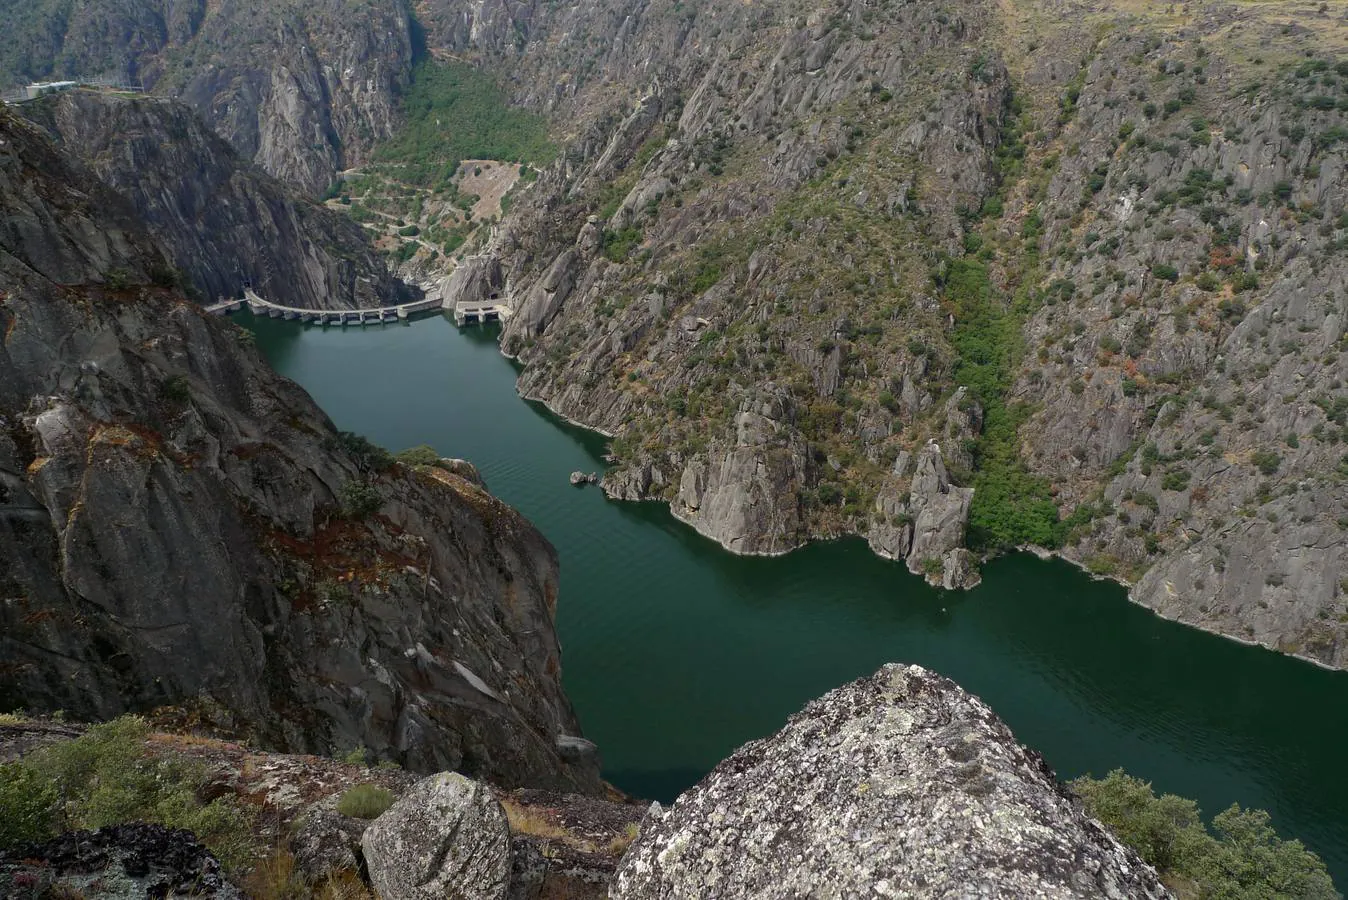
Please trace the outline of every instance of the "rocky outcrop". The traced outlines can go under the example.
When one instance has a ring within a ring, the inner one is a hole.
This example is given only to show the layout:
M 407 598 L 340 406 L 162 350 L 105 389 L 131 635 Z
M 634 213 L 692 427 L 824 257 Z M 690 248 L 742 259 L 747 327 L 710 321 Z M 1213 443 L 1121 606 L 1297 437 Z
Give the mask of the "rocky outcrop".
M 303 197 L 244 160 L 183 105 L 170 101 L 129 99 L 78 90 L 23 107 L 24 113 L 47 129 L 66 152 L 86 163 L 103 181 L 129 199 L 182 278 L 207 302 L 238 296 L 247 282 L 273 302 L 300 308 L 343 309 L 392 305 L 410 299 L 410 289 L 393 277 L 356 223 Z
M 372 884 L 379 897 L 436 900 L 450 896 L 471 900 L 503 900 L 509 888 L 512 862 L 510 834 L 503 810 L 487 788 L 451 772 L 430 777 L 414 785 L 403 797 L 366 829 L 362 842 Z
M 778 420 L 782 414 L 781 404 L 746 401 L 736 416 L 734 445 L 709 452 L 707 460 L 695 459 L 684 467 L 671 508 L 674 515 L 734 552 L 754 555 L 782 553 L 802 544 L 799 504 L 792 489 L 804 482 L 807 465 L 803 444 L 791 441 Z
M 1169 898 L 1152 869 L 1081 810 L 1037 754 L 1025 749 L 987 706 L 948 680 L 916 666 L 892 665 L 810 703 L 775 735 L 743 746 L 667 810 L 651 813 L 618 869 L 610 894 L 615 900 L 716 896 L 721 898 L 998 896 L 1072 898 Z
M 947 589 L 972 588 L 980 580 L 971 554 L 964 548 L 965 528 L 974 489 L 953 486 L 944 463 L 941 446 L 932 441 L 918 452 L 907 491 L 901 494 L 902 480 L 893 481 L 876 499 L 877 520 L 868 533 L 870 547 L 884 557 L 905 559 L 910 572 L 925 576 L 930 583 Z
M 103 720 L 128 710 L 178 706 L 191 717 L 280 750 L 325 752 L 357 746 L 417 771 L 461 770 L 504 783 L 596 792 L 599 786 L 595 754 L 563 756 L 579 729 L 560 684 L 560 653 L 553 625 L 557 588 L 556 553 L 523 517 L 462 476 L 434 467 L 408 469 L 356 436 L 339 435 L 305 392 L 270 371 L 246 334 L 153 282 L 150 273 L 167 264 L 127 202 L 55 150 L 35 128 L 0 112 L 0 208 L 5 211 L 0 269 L 6 288 L 0 312 L 0 563 L 0 704 Z
M 187 831 L 152 824 L 138 823 L 106 826 L 95 831 L 71 831 L 43 844 L 28 845 L 0 853 L 0 894 L 13 900 L 26 900 L 62 896 L 97 896 L 113 900 L 137 900 L 142 897 L 186 895 L 223 900 L 241 900 L 245 895 L 225 879 L 218 860 Z

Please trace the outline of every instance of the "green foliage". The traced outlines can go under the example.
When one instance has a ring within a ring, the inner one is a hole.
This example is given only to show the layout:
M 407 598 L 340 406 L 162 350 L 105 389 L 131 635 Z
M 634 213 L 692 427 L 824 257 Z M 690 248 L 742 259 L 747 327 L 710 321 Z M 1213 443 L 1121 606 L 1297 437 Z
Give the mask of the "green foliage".
M 167 379 L 161 386 L 160 393 L 162 398 L 169 403 L 180 405 L 189 401 L 191 396 L 189 385 L 185 377 L 177 374 Z
M 1281 457 L 1276 452 L 1265 450 L 1254 451 L 1251 457 L 1251 463 L 1259 469 L 1262 474 L 1268 476 L 1276 473 L 1281 463 Z
M 509 107 L 506 97 L 490 76 L 467 64 L 425 61 L 415 67 L 411 84 L 401 103 L 407 124 L 375 153 L 376 162 L 401 164 L 403 181 L 422 186 L 435 186 L 449 181 L 462 159 L 491 159 L 538 164 L 548 162 L 557 150 L 548 140 L 545 120 L 533 113 Z
M 361 784 L 348 789 L 338 801 L 337 811 L 343 815 L 361 819 L 374 819 L 387 810 L 394 802 L 393 794 L 389 790 L 373 784 Z
M 1006 402 L 1020 335 L 1019 322 L 993 295 L 986 265 L 967 258 L 950 261 L 944 280 L 945 301 L 953 309 L 956 321 L 952 341 L 958 354 L 954 376 L 984 408 L 984 428 L 975 448 L 974 496 L 970 511 L 968 540 L 971 547 L 996 550 L 1028 543 L 1056 547 L 1066 535 L 1046 481 L 1031 474 L 1019 455 L 1018 429 L 1030 411 L 1021 405 L 1009 406 Z
M 440 454 L 433 448 L 426 444 L 422 444 L 402 451 L 396 454 L 397 461 L 408 466 L 439 466 L 441 459 Z
M 197 796 L 206 779 L 199 767 L 177 759 L 154 757 L 147 750 L 148 725 L 140 717 L 127 716 L 90 728 L 81 738 L 35 751 L 20 761 L 0 767 L 0 850 L 21 841 L 45 839 L 65 830 L 99 827 L 129 821 L 146 821 L 192 830 L 230 868 L 242 867 L 250 857 L 248 814 L 232 800 L 221 798 L 204 805 Z
M 104 283 L 110 290 L 119 291 L 124 290 L 131 286 L 134 282 L 133 276 L 131 272 L 124 268 L 118 267 L 111 269 L 104 274 Z
M 0 850 L 26 842 L 42 840 L 51 835 L 56 814 L 57 792 L 53 783 L 22 763 L 0 764 Z
M 353 479 L 345 482 L 339 490 L 339 502 L 344 515 L 353 519 L 361 519 L 377 513 L 382 505 L 382 497 L 376 488 L 367 481 L 359 479 Z
M 1155 277 L 1173 283 L 1179 280 L 1179 272 L 1175 267 L 1167 264 L 1157 264 L 1152 267 L 1151 273 Z
M 1329 900 L 1338 896 L 1322 861 L 1297 840 L 1281 840 L 1271 826 L 1269 814 L 1261 810 L 1243 810 L 1236 804 L 1213 818 L 1211 833 L 1203 824 L 1199 809 L 1193 801 L 1170 794 L 1157 797 L 1150 784 L 1116 769 L 1100 781 L 1087 776 L 1073 781 L 1070 786 L 1081 797 L 1087 812 L 1108 826 L 1168 881 L 1182 880 L 1194 886 L 1198 896 L 1218 900 L 1261 900 L 1278 896 Z
M 644 237 L 640 228 L 630 226 L 619 231 L 604 230 L 601 237 L 603 255 L 611 261 L 618 263 L 626 261 L 636 247 L 640 245 Z
M 826 482 L 819 485 L 816 492 L 818 503 L 822 506 L 835 506 L 840 504 L 843 499 L 843 491 L 835 484 Z
M 1162 479 L 1162 488 L 1166 490 L 1179 492 L 1187 489 L 1191 479 L 1191 473 L 1185 470 L 1178 469 L 1166 472 Z
M 384 471 L 393 464 L 394 458 L 388 451 L 359 434 L 353 432 L 343 431 L 324 442 L 327 449 L 342 449 L 352 456 L 358 467 L 366 471 Z

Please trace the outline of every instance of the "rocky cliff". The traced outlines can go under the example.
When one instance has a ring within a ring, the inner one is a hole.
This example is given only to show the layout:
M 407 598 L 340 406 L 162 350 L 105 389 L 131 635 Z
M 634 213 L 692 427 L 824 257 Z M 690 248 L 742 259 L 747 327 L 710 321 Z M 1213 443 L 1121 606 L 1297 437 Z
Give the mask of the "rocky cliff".
M 379 897 L 541 900 L 545 898 L 786 897 L 924 897 L 1169 898 L 1155 871 L 1086 814 L 1036 753 L 1021 746 L 991 710 L 951 681 L 917 666 L 891 665 L 810 703 L 776 734 L 744 745 L 670 807 L 532 790 L 504 791 L 451 772 L 417 779 L 401 771 L 269 753 L 229 743 L 172 734 L 142 734 L 144 757 L 194 766 L 209 797 L 229 797 L 245 811 L 251 849 L 277 855 L 257 867 L 258 873 L 276 872 L 274 859 L 287 860 L 296 896 L 342 875 L 351 893 L 366 879 Z M 0 761 L 28 757 L 79 736 L 83 729 L 54 722 L 0 721 Z M 67 838 L 41 848 L 0 850 L 0 890 L 34 868 L 32 859 L 56 849 L 63 864 L 73 841 Z M 377 809 L 359 814 L 342 799 L 358 785 L 385 798 Z M 95 862 L 116 868 L 116 856 Z M 199 866 L 199 846 L 187 858 Z
M 562 155 L 512 206 L 477 260 L 443 288 L 452 298 L 499 294 L 515 309 L 502 348 L 524 364 L 521 391 L 612 437 L 618 465 L 605 481 L 611 496 L 662 500 L 696 529 L 740 553 L 783 553 L 811 539 L 856 534 L 933 582 L 954 588 L 975 583 L 977 557 L 1029 545 L 1131 584 L 1134 598 L 1167 616 L 1338 667 L 1348 664 L 1348 609 L 1343 584 L 1345 390 L 1336 374 L 1343 330 L 1348 84 L 1342 11 L 1278 0 L 1259 4 L 964 0 L 922 5 L 794 0 L 769 6 L 664 0 L 587 0 L 576 4 L 421 1 L 413 9 L 431 53 L 472 61 L 498 76 L 514 101 L 551 114 Z M 246 5 L 181 17 L 195 47 L 214 28 L 209 66 L 164 52 L 162 91 L 182 94 L 243 152 L 304 184 L 306 166 L 336 166 L 325 148 L 369 145 L 314 137 L 309 124 L 345 108 L 374 141 L 394 124 L 407 12 L 375 3 L 354 11 L 244 12 Z M 290 106 L 274 108 L 279 50 L 301 26 L 325 80 L 381 56 L 362 92 L 301 79 Z M 268 145 L 245 127 L 257 116 L 289 126 Z M 367 16 L 365 38 L 346 33 Z
M 127 197 L 183 279 L 206 302 L 238 295 L 247 282 L 270 300 L 284 305 L 318 309 L 345 309 L 391 305 L 409 298 L 410 289 L 393 277 L 358 225 L 345 216 L 316 204 L 244 160 L 189 109 L 176 101 L 126 98 L 85 90 L 56 95 L 22 107 L 23 114 L 44 127 L 60 143 L 62 150 L 87 164 L 103 182 Z
M 613 497 L 662 499 L 695 528 L 739 553 L 780 553 L 811 539 L 855 532 L 937 584 L 972 585 L 977 555 L 1036 545 L 1132 585 L 1134 598 L 1167 616 L 1339 667 L 1348 663 L 1342 547 L 1344 391 L 1339 375 L 1348 228 L 1348 82 L 1340 14 L 1284 2 L 1175 9 L 1161 3 L 893 4 L 799 2 L 765 7 L 599 0 L 572 6 L 483 4 L 460 16 L 423 14 L 431 38 L 497 68 L 518 101 L 554 111 L 569 133 L 566 152 L 504 219 L 480 263 L 450 280 L 450 294 L 501 293 L 515 309 L 502 348 L 525 364 L 519 387 L 564 415 L 613 435 L 618 466 L 604 482 Z
M 100 0 L 72 5 L 61 0 L 42 0 L 38 4 L 0 5 L 0 16 L 10 27 L 0 45 L 0 76 L 11 84 L 36 79 L 109 75 L 138 80 L 158 94 L 183 100 L 238 151 L 276 177 L 316 194 L 328 187 L 337 171 L 360 162 L 371 147 L 394 131 L 396 91 L 406 84 L 412 60 L 411 20 L 402 0 L 356 3 L 339 0 L 208 3 L 203 0 Z
M 126 710 L 176 707 L 182 715 L 281 749 L 330 752 L 357 746 L 421 772 L 456 768 L 500 783 L 598 790 L 597 758 L 579 731 L 560 682 L 560 653 L 552 624 L 558 583 L 555 552 L 531 525 L 455 467 L 404 467 L 360 439 L 339 434 L 301 389 L 271 372 L 244 332 L 203 312 L 154 278 L 168 263 L 128 203 L 23 121 L 0 111 L 0 208 L 4 209 L 0 335 L 0 703 L 103 720 Z

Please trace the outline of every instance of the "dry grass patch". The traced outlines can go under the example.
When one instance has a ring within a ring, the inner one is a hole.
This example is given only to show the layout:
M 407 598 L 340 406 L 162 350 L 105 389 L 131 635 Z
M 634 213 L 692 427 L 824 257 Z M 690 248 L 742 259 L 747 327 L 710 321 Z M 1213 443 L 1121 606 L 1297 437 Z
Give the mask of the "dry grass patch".
M 584 845 L 587 849 L 594 846 L 588 842 L 578 839 L 569 831 L 552 821 L 547 815 L 532 808 L 526 807 L 509 797 L 499 797 L 500 803 L 506 814 L 511 832 L 549 840 L 560 840 L 572 845 Z

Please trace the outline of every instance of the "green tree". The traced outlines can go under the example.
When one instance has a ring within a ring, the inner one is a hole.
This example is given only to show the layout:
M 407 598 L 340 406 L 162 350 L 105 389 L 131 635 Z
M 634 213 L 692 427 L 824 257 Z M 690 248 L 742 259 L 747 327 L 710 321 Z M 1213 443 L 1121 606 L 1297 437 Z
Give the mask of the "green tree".
M 1170 794 L 1156 796 L 1151 785 L 1116 768 L 1103 779 L 1080 778 L 1070 783 L 1089 814 L 1103 822 L 1183 896 L 1206 900 L 1276 900 L 1281 897 L 1302 900 L 1335 900 L 1339 898 L 1322 860 L 1299 841 L 1281 839 L 1271 825 L 1270 815 L 1262 810 L 1244 810 L 1236 804 L 1213 818 L 1211 832 L 1204 826 L 1199 809 L 1193 801 Z

